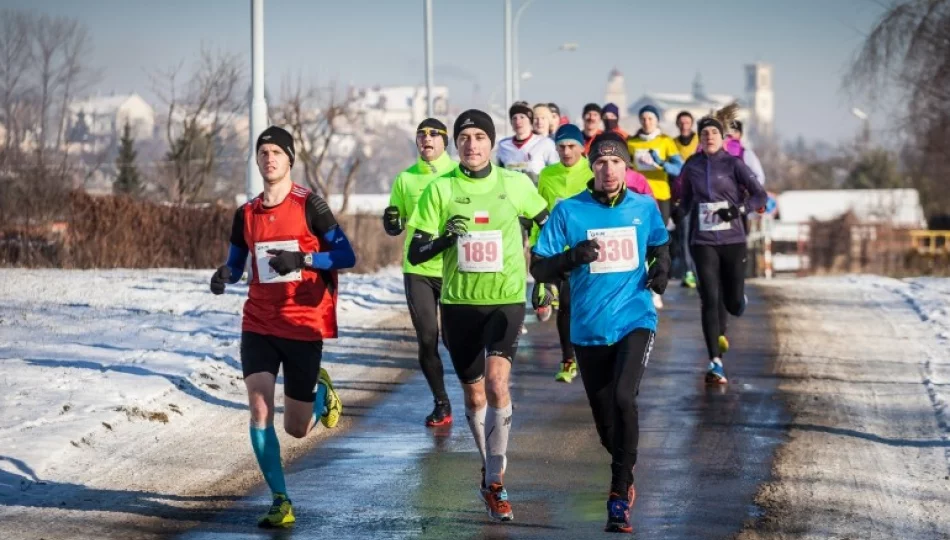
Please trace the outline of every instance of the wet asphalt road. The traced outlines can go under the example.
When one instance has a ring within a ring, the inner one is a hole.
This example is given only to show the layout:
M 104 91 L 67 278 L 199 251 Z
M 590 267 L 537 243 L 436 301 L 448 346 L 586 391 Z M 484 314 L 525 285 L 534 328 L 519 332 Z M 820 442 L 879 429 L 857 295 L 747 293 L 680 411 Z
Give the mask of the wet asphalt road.
M 263 487 L 182 538 L 189 540 L 232 540 L 250 538 L 409 539 L 572 539 L 613 537 L 602 532 L 609 479 L 609 457 L 598 442 L 580 378 L 568 386 L 552 380 L 560 358 L 554 321 L 539 324 L 529 315 L 529 334 L 523 336 L 513 375 L 514 424 L 506 483 L 516 520 L 505 525 L 490 522 L 477 495 L 480 463 L 465 420 L 460 390 L 451 370 L 446 375 L 456 412 L 454 427 L 439 430 L 425 429 L 422 421 L 431 401 L 421 372 L 402 385 L 395 385 L 377 406 L 364 410 L 344 410 L 360 417 L 349 431 L 331 439 L 289 467 L 287 482 L 298 520 L 292 530 L 273 532 L 255 529 L 256 518 L 270 502 Z M 749 308 L 744 318 L 730 320 L 731 351 L 724 360 L 731 383 L 725 388 L 708 388 L 701 382 L 705 364 L 696 293 L 670 286 L 654 352 L 640 388 L 641 436 L 636 481 L 638 495 L 633 516 L 636 538 L 728 538 L 759 514 L 752 500 L 758 486 L 768 478 L 773 453 L 784 434 L 773 429 L 787 421 L 771 375 L 773 341 L 765 307 L 751 289 Z

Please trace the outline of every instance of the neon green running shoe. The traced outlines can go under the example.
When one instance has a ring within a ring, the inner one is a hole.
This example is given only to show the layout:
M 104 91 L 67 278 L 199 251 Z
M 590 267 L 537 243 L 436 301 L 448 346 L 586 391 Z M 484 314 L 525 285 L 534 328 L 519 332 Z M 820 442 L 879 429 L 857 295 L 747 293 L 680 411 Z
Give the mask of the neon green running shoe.
M 341 401 L 333 386 L 331 379 L 327 371 L 322 367 L 319 376 L 319 384 L 326 386 L 324 414 L 320 418 L 322 424 L 327 428 L 334 428 L 338 423 L 342 414 L 343 406 Z
M 560 371 L 555 376 L 555 381 L 566 383 L 571 383 L 578 373 L 576 361 L 573 358 L 562 361 Z
M 285 528 L 292 527 L 295 522 L 295 518 L 291 501 L 285 494 L 278 493 L 274 495 L 272 504 L 268 512 L 258 520 L 258 526 L 262 528 Z

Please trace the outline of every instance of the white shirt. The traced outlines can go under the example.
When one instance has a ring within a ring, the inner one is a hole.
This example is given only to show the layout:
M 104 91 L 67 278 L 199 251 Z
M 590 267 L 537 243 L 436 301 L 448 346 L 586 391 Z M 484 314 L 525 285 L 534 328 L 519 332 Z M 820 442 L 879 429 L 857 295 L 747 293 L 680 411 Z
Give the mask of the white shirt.
M 499 142 L 496 157 L 500 165 L 507 169 L 521 172 L 528 175 L 536 184 L 541 170 L 548 165 L 559 162 L 559 158 L 553 139 L 543 136 L 532 134 L 530 138 L 519 148 L 515 145 L 513 137 L 507 137 Z

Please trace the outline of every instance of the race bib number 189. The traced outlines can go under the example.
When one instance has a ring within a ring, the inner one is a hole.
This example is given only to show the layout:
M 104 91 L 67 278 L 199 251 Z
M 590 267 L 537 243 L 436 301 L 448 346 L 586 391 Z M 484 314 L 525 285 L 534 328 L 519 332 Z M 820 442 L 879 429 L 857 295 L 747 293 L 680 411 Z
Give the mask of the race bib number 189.
M 603 229 L 596 229 L 588 230 L 587 235 L 588 239 L 596 240 L 599 245 L 599 258 L 589 265 L 591 274 L 634 271 L 639 267 L 639 258 L 636 228 L 631 226 Z
M 503 254 L 502 231 L 496 230 L 494 231 L 473 231 L 459 238 L 457 244 L 458 260 L 458 269 L 463 272 L 501 272 L 503 268 Z

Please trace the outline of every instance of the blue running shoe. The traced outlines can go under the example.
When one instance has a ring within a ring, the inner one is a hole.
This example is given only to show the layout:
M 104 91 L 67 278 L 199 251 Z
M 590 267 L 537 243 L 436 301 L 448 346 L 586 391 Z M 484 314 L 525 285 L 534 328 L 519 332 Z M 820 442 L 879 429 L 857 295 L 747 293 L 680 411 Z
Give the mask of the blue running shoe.
M 621 495 L 612 492 L 609 497 L 607 503 L 608 519 L 605 528 L 605 532 L 628 533 L 632 533 L 632 526 L 630 522 L 630 505 L 629 500 Z
M 728 381 L 725 375 L 721 361 L 711 361 L 709 364 L 705 377 L 706 384 L 726 384 Z

